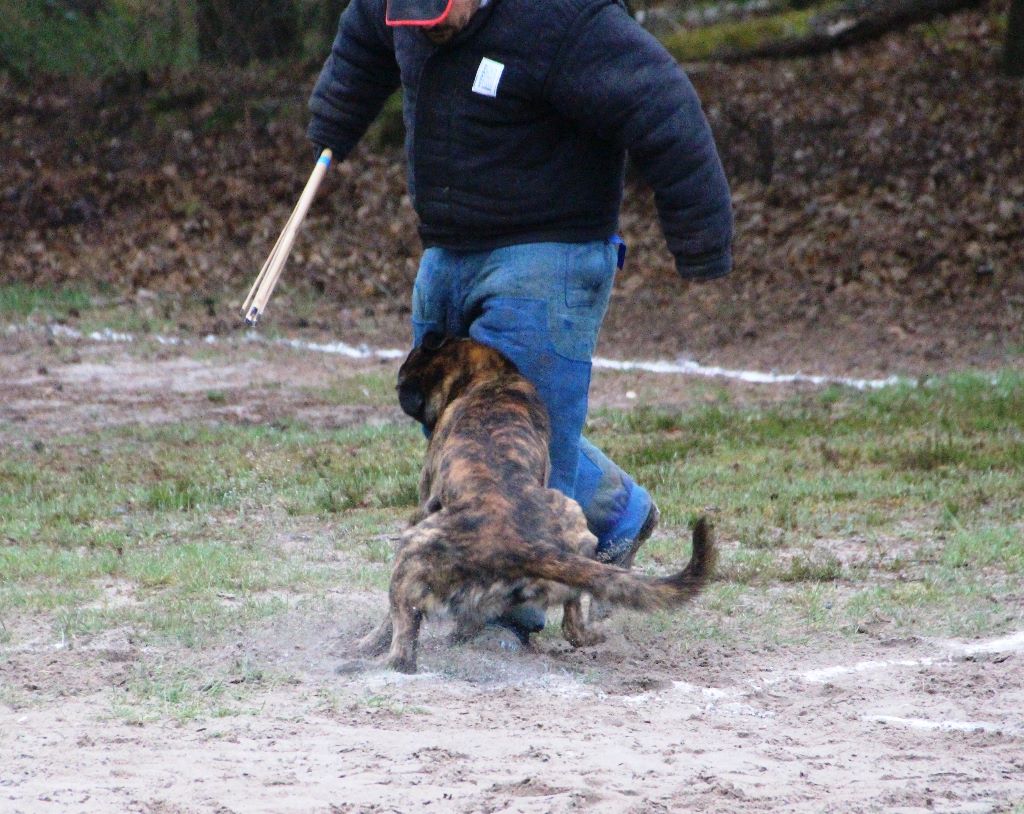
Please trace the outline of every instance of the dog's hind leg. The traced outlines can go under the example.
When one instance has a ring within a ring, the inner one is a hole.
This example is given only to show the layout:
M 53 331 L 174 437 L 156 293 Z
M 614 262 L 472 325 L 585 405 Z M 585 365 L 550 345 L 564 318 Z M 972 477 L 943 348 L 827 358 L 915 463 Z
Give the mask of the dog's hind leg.
M 416 672 L 417 644 L 420 625 L 424 612 L 441 604 L 448 596 L 437 596 L 437 590 L 444 590 L 436 580 L 442 579 L 450 570 L 445 542 L 445 512 L 437 512 L 404 533 L 392 572 L 390 587 L 390 620 L 392 628 L 391 646 L 385 663 L 389 667 L 401 672 Z
M 603 634 L 586 626 L 580 598 L 578 595 L 564 603 L 562 629 L 565 639 L 575 648 L 590 646 L 603 642 L 605 638 Z
M 373 631 L 358 641 L 354 650 L 361 656 L 380 656 L 388 650 L 393 637 L 393 627 L 390 612 Z

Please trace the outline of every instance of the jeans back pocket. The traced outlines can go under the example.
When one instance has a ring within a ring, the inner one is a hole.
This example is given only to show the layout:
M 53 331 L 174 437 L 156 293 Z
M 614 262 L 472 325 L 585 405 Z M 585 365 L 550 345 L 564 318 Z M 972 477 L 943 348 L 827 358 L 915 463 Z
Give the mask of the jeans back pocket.
M 580 308 L 595 311 L 599 321 L 603 316 L 612 288 L 616 266 L 616 248 L 608 241 L 602 241 L 573 245 L 566 250 L 563 260 L 563 269 L 566 307 L 575 309 Z

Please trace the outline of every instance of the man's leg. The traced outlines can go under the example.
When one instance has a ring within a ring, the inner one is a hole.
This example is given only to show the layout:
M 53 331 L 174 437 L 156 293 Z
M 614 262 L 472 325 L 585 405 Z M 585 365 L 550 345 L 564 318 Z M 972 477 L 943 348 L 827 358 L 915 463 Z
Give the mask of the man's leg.
M 649 537 L 659 517 L 650 494 L 608 458 L 604 453 L 585 438 L 581 438 L 579 461 L 574 496 L 583 509 L 591 531 L 598 537 L 597 555 L 603 560 L 630 567 L 637 545 Z
M 479 269 L 474 269 L 466 287 L 465 313 L 470 335 L 504 353 L 536 387 L 549 412 L 552 425 L 550 485 L 580 502 L 592 530 L 598 538 L 598 553 L 604 559 L 617 562 L 630 548 L 650 516 L 654 505 L 648 493 L 581 435 L 586 416 L 591 372 L 591 361 L 613 283 L 617 250 L 614 245 L 604 241 L 585 244 L 534 244 L 497 249 Z
M 459 294 L 459 285 L 464 255 L 431 247 L 422 256 L 413 290 L 412 306 L 413 345 L 418 346 L 426 333 L 430 331 L 465 337 L 466 330 L 461 321 L 461 314 L 458 306 Z
M 648 494 L 581 435 L 586 416 L 592 357 L 611 291 L 617 250 L 612 244 L 532 244 L 467 255 L 433 248 L 424 253 L 413 294 L 414 345 L 431 329 L 459 336 L 469 335 L 507 355 L 537 388 L 552 421 L 550 485 L 580 502 L 590 527 L 599 540 L 599 555 L 612 561 L 630 553 L 630 545 L 656 522 L 656 511 Z M 521 606 L 504 620 L 524 639 L 544 626 L 544 610 Z

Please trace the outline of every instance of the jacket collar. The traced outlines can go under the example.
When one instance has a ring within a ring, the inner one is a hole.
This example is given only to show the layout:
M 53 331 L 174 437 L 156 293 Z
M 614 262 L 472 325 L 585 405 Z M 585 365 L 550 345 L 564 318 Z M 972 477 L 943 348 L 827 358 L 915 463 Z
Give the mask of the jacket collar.
M 440 49 L 450 48 L 468 40 L 486 25 L 495 8 L 502 0 L 487 0 L 487 4 L 477 9 L 465 27 L 460 31 L 448 42 L 442 45 L 436 45 L 435 48 Z M 420 33 L 424 40 L 431 42 L 422 31 Z

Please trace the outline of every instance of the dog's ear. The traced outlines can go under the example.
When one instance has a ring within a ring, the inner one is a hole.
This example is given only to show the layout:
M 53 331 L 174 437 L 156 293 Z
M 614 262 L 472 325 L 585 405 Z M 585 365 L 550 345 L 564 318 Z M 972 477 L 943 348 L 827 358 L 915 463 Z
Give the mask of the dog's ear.
M 399 371 L 397 386 L 400 405 L 405 413 L 428 427 L 432 427 L 437 418 L 436 411 L 429 408 L 435 388 L 444 380 L 444 359 L 436 355 L 448 342 L 451 337 L 439 331 L 429 331 L 421 339 L 419 344 L 409 354 Z
M 447 342 L 449 338 L 447 335 L 439 332 L 431 331 L 424 335 L 420 345 L 426 350 L 433 352 L 440 350 Z

